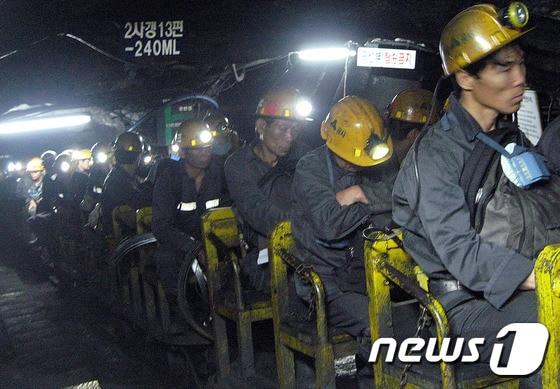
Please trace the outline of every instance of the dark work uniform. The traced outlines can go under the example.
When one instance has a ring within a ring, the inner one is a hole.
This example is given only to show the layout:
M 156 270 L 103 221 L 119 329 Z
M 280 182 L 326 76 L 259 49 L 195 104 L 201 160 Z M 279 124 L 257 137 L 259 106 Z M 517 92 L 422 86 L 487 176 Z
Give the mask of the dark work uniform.
M 88 186 L 89 174 L 87 173 L 76 171 L 72 175 L 70 186 L 70 190 L 72 194 L 74 202 L 79 205 L 85 194 Z
M 383 227 L 391 222 L 391 191 L 396 172 L 378 169 L 381 165 L 355 173 L 346 171 L 337 165 L 333 155 L 324 145 L 304 156 L 297 165 L 293 183 L 293 196 L 292 227 L 297 249 L 305 262 L 311 265 L 320 276 L 326 292 L 328 324 L 342 329 L 357 338 L 369 338 L 368 300 L 365 288 L 365 274 L 363 265 L 361 229 L 372 221 L 376 226 Z M 336 199 L 336 193 L 354 185 L 360 185 L 370 204 L 355 203 L 348 206 L 341 206 Z M 298 294 L 304 299 L 308 298 L 307 292 L 299 285 Z M 364 350 L 367 359 L 370 350 Z
M 85 214 L 90 215 L 97 203 L 101 202 L 104 182 L 107 176 L 108 169 L 102 164 L 94 164 L 89 171 L 88 179 L 82 201 L 80 203 L 80 209 Z M 89 222 L 86 222 L 82 231 L 84 238 L 84 243 L 87 247 L 89 253 L 97 258 L 101 258 L 107 254 L 107 243 L 102 234 L 97 231 L 97 223 L 101 221 L 92 215 L 87 218 Z
M 25 223 L 27 214 L 25 213 L 26 207 L 24 198 L 20 196 L 16 196 L 16 192 L 18 184 L 18 177 L 12 176 L 7 176 L 0 172 L 0 213 L 3 217 L 3 221 L 0 225 L 0 241 L 9 242 L 16 236 L 20 236 L 26 239 L 30 239 L 29 234 L 23 235 L 27 231 L 21 230 L 26 228 Z
M 17 180 L 16 196 L 25 199 L 27 205 L 32 199 L 38 204 L 42 200 L 43 194 L 43 179 L 37 184 L 32 181 L 30 177 L 27 175 Z
M 30 226 L 32 230 L 37 236 L 42 245 L 46 247 L 53 258 L 59 258 L 59 247 L 58 238 L 63 234 L 73 233 L 74 228 L 68 228 L 67 220 L 71 214 L 72 204 L 72 197 L 69 190 L 71 176 L 68 174 L 58 173 L 43 177 L 42 198 L 37 207 L 37 211 L 35 215 L 29 219 Z
M 58 210 L 63 208 L 68 210 L 72 205 L 72 196 L 70 190 L 71 175 L 62 173 L 56 173 L 49 176 L 44 176 L 42 192 L 43 197 L 42 200 L 38 206 L 37 213 L 52 212 L 55 208 Z
M 169 167 L 178 162 L 169 158 L 161 158 L 154 163 L 151 167 L 148 173 L 146 180 L 153 185 L 155 185 L 155 183 L 161 174 Z
M 543 132 L 543 134 L 537 146 L 539 151 L 544 155 L 548 162 L 548 166 L 558 174 L 560 174 L 560 153 L 557 151 L 560 150 L 560 116 L 559 116 L 551 122 L 549 124 Z
M 103 185 L 105 180 L 107 176 L 107 173 L 105 169 L 97 165 L 93 165 L 88 176 L 85 192 L 83 197 L 82 210 L 86 212 L 91 212 L 95 206 L 95 204 L 101 201 L 101 196 L 103 192 Z
M 103 230 L 105 235 L 112 233 L 112 213 L 115 208 L 122 205 L 127 205 L 134 209 L 139 209 L 151 205 L 151 191 L 139 183 L 136 176 L 132 176 L 126 172 L 122 166 L 116 165 L 110 171 L 105 180 L 101 196 L 101 200 L 103 219 Z M 131 231 L 123 231 L 125 236 L 133 232 Z
M 420 139 L 417 156 L 420 189 L 415 175 L 414 150 L 409 152 L 403 163 L 395 184 L 393 195 L 393 219 L 404 228 L 404 244 L 407 251 L 428 275 L 432 279 L 458 280 L 464 288 L 437 295 L 447 312 L 452 332 L 457 336 L 468 338 L 483 337 L 487 340 L 481 349 L 481 361 L 488 361 L 495 336 L 499 330 L 507 324 L 515 322 L 536 322 L 536 300 L 534 291 L 521 292 L 516 289 L 528 276 L 533 268 L 533 260 L 523 256 L 511 249 L 482 240 L 471 225 L 470 214 L 463 190 L 460 185 L 460 178 L 464 167 L 475 146 L 475 136 L 482 128 L 460 104 L 456 97 L 452 95 L 450 109 L 439 122 L 427 129 L 425 136 Z
M 289 219 L 291 206 L 291 187 L 294 170 L 298 160 L 309 149 L 304 145 L 295 141 L 288 155 L 280 159 L 274 168 L 260 159 L 253 150 L 258 143 L 257 139 L 236 151 L 226 160 L 225 171 L 228 188 L 236 211 L 236 215 L 240 220 L 244 237 L 250 247 L 247 255 L 242 261 L 241 266 L 244 274 L 255 289 L 269 293 L 270 278 L 268 264 L 257 265 L 258 252 L 268 247 L 268 237 L 276 225 L 280 221 Z
M 19 200 L 23 200 L 25 203 L 25 207 L 18 216 L 18 224 L 21 228 L 21 232 L 22 236 L 27 236 L 28 241 L 35 241 L 34 236 L 30 233 L 29 226 L 27 222 L 30 217 L 34 217 L 36 214 L 38 205 L 41 201 L 43 196 L 43 183 L 44 179 L 42 179 L 37 183 L 34 182 L 29 175 L 25 175 L 17 180 L 16 196 Z M 35 201 L 36 207 L 34 208 L 29 208 L 31 201 Z
M 199 191 L 197 192 L 194 179 L 189 176 L 184 169 L 182 161 L 176 162 L 172 161 L 168 163 L 167 169 L 160 174 L 156 182 L 154 189 L 152 206 L 153 210 L 152 223 L 152 230 L 160 245 L 155 256 L 158 272 L 167 294 L 177 296 L 177 276 L 180 264 L 185 254 L 196 247 L 201 238 L 201 217 L 208 209 L 229 205 L 223 171 L 223 162 L 219 159 L 213 159 L 206 170 Z
M 81 203 L 88 188 L 89 174 L 84 172 L 77 171 L 72 174 L 70 185 L 70 190 L 72 198 L 72 204 L 74 223 L 78 225 L 83 225 L 87 218 L 87 213 L 81 209 Z

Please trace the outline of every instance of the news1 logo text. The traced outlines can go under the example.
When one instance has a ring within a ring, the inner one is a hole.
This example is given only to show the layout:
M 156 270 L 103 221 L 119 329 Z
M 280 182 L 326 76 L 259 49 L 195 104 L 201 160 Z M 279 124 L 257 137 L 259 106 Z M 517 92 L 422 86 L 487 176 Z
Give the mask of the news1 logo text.
M 492 348 L 489 366 L 494 374 L 504 376 L 524 376 L 534 373 L 540 366 L 544 358 L 549 337 L 549 333 L 546 327 L 539 323 L 511 323 L 502 328 L 496 336 L 496 341 Z M 486 340 L 482 338 L 472 338 L 467 341 L 463 338 L 443 338 L 441 348 L 438 349 L 437 338 L 407 338 L 399 344 L 392 338 L 379 338 L 373 343 L 368 362 L 375 362 L 380 355 L 381 347 L 386 346 L 385 362 L 390 363 L 395 360 L 395 356 L 403 363 L 420 363 L 424 357 L 428 362 L 438 363 L 442 361 L 448 363 L 458 362 L 465 363 L 479 362 L 480 356 L 479 347 L 483 346 Z M 502 355 L 504 351 L 504 345 L 500 340 L 511 334 L 514 338 L 507 362 L 503 364 Z

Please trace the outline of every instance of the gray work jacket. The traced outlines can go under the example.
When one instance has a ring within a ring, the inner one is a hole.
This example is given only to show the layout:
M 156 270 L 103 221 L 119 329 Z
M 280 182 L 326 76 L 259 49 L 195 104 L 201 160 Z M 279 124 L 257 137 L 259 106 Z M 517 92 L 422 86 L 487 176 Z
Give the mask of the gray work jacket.
M 391 202 L 391 190 L 395 176 L 394 171 L 390 172 L 379 169 L 367 169 L 358 173 L 349 173 L 338 167 L 329 150 L 323 145 L 304 156 L 297 165 L 292 188 L 292 212 L 291 217 L 293 233 L 299 251 L 305 262 L 311 264 L 320 275 L 331 275 L 333 271 L 346 263 L 345 240 L 351 240 L 354 232 L 374 215 L 378 215 L 380 226 L 390 222 Z M 368 199 L 369 204 L 355 203 L 348 206 L 341 206 L 336 199 L 336 193 L 354 185 L 359 185 Z
M 531 272 L 534 266 L 532 259 L 524 257 L 513 250 L 482 240 L 470 223 L 470 215 L 463 190 L 460 185 L 460 178 L 466 162 L 474 149 L 476 134 L 482 129 L 453 95 L 449 110 L 440 121 L 429 128 L 418 144 L 416 160 L 419 178 L 416 177 L 414 149 L 410 150 L 402 165 L 393 189 L 393 220 L 404 228 L 404 246 L 430 278 L 456 279 L 473 292 L 480 292 L 489 303 L 498 309 L 504 304 Z M 461 297 L 465 300 L 473 297 L 466 293 Z
M 290 192 L 293 174 L 297 161 L 310 148 L 296 140 L 288 154 L 280 159 L 274 168 L 260 159 L 253 151 L 258 141 L 256 140 L 245 145 L 236 151 L 225 162 L 225 174 L 227 185 L 237 216 L 242 223 L 244 238 L 251 246 L 260 249 L 267 247 L 268 239 L 276 224 L 289 218 L 290 208 Z

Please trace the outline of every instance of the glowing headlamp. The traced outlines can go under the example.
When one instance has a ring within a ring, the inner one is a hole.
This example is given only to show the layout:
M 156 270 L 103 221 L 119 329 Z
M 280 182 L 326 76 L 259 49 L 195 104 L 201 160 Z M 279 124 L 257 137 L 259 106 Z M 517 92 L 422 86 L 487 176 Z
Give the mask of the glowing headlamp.
M 65 162 L 62 162 L 60 166 L 60 170 L 65 173 L 69 172 L 70 168 L 70 164 L 68 162 L 64 161 Z
M 387 144 L 383 143 L 375 146 L 368 151 L 368 154 L 371 158 L 375 160 L 379 160 L 385 158 L 388 154 L 390 150 Z
M 385 158 L 389 154 L 390 150 L 389 146 L 387 143 L 388 138 L 388 134 L 382 139 L 378 136 L 376 134 L 372 134 L 369 139 L 365 148 L 367 155 L 374 160 L 379 160 Z
M 519 29 L 527 25 L 529 18 L 529 13 L 528 9 L 526 5 L 520 2 L 515 1 L 511 3 L 508 7 L 500 10 L 499 13 L 502 24 L 510 26 Z
M 171 145 L 171 149 L 173 153 L 178 153 L 180 151 L 180 147 L 177 143 Z
M 308 117 L 311 113 L 313 108 L 311 103 L 307 100 L 300 100 L 296 105 L 295 109 L 296 109 L 297 114 L 302 117 Z
M 217 136 L 217 132 L 216 131 L 206 130 L 206 129 L 199 132 L 196 137 L 190 140 L 190 147 L 209 146 L 210 146 L 213 139 L 213 138 Z
M 198 138 L 202 144 L 208 143 L 212 140 L 213 136 L 210 130 L 204 130 L 199 133 Z
M 147 165 L 151 163 L 152 161 L 152 156 L 150 155 L 148 155 L 144 157 L 143 161 L 145 165 Z
M 9 173 L 10 172 L 14 172 L 19 171 L 23 169 L 23 164 L 20 162 L 10 162 L 7 167 Z
M 96 155 L 95 159 L 97 163 L 101 163 L 102 164 L 108 161 L 108 155 L 104 152 L 100 152 Z

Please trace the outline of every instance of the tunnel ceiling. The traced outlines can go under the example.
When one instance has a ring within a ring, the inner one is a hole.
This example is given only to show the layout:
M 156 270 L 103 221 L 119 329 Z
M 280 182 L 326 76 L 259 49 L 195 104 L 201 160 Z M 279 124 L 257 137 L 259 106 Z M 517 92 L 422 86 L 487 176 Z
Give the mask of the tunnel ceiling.
M 446 22 L 460 10 L 477 2 L 472 1 L 400 0 L 306 1 L 302 0 L 270 1 L 215 0 L 211 1 L 49 0 L 0 1 L 0 56 L 16 51 L 0 60 L 0 113 L 22 103 L 35 104 L 50 102 L 66 105 L 91 105 L 137 112 L 166 98 L 176 96 L 188 91 L 201 91 L 207 81 L 231 63 L 241 63 L 281 55 L 308 45 L 324 43 L 340 44 L 349 40 L 361 42 L 373 37 L 395 38 L 400 37 L 426 42 L 430 47 L 437 48 L 439 35 Z M 538 26 L 525 43 L 531 83 L 549 94 L 560 87 L 560 0 L 527 0 L 532 12 L 532 21 Z M 122 37 L 125 22 L 139 20 L 179 20 L 185 22 L 184 54 L 177 57 L 164 57 L 148 60 L 126 59 Z M 72 34 L 114 57 L 109 58 L 70 38 L 56 35 L 62 33 Z M 496 1 L 497 6 L 506 5 L 506 1 Z

